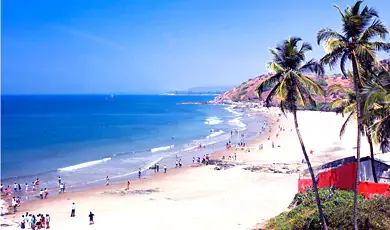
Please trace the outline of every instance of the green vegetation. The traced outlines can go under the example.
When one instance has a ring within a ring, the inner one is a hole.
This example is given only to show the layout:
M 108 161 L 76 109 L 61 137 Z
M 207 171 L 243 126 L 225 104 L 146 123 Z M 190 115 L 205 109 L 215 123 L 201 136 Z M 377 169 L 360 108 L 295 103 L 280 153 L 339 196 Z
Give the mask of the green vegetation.
M 318 211 L 315 203 L 315 195 L 313 191 L 311 191 L 306 194 L 297 193 L 291 205 L 292 206 L 296 206 L 289 211 L 282 213 L 269 221 L 266 229 L 284 230 L 303 229 L 301 230 L 317 229 L 321 229 L 321 222 L 318 216 Z M 352 216 L 354 193 L 350 191 L 346 191 L 329 189 L 319 189 L 319 194 L 328 225 L 328 229 L 352 229 L 353 225 Z M 366 226 L 370 226 L 370 229 L 390 229 L 390 198 L 376 197 L 364 200 L 359 194 L 358 198 L 360 205 L 358 215 L 358 226 L 362 229 L 367 229 Z
M 328 86 L 328 84 L 325 80 L 321 78 L 322 79 L 317 80 L 317 83 L 321 85 L 322 86 Z

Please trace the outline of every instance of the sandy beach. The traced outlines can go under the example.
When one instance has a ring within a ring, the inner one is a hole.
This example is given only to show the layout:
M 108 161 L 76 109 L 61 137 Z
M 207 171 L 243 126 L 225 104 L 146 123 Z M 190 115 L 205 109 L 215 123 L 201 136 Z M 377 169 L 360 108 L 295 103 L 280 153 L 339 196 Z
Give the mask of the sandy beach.
M 261 113 L 266 116 L 271 130 L 265 130 L 264 134 L 247 144 L 250 152 L 233 148 L 217 152 L 211 156 L 215 159 L 228 158 L 236 153 L 237 160 L 231 160 L 236 165 L 227 169 L 215 170 L 215 166 L 211 165 L 205 166 L 189 165 L 179 169 L 169 169 L 167 174 L 159 173 L 148 179 L 140 179 L 132 182 L 130 191 L 125 191 L 126 184 L 117 184 L 83 191 L 64 194 L 45 200 L 38 200 L 22 204 L 17 214 L 6 216 L 7 222 L 19 222 L 21 215 L 27 211 L 31 213 L 51 214 L 51 229 L 195 229 L 253 229 L 259 224 L 287 209 L 297 190 L 298 173 L 277 173 L 245 170 L 243 168 L 267 164 L 283 164 L 286 168 L 303 170 L 307 165 L 301 163 L 303 157 L 293 124 L 292 116 L 279 116 L 279 110 L 272 108 Z M 304 142 L 308 151 L 312 150 L 313 154 L 309 156 L 314 165 L 341 158 L 355 155 L 355 123 L 350 123 L 342 139 L 339 138 L 339 130 L 344 120 L 342 116 L 331 113 L 311 111 L 300 111 L 298 115 L 300 128 Z M 369 149 L 366 140 L 362 137 L 362 157 L 369 155 Z M 88 215 L 91 210 L 95 215 L 95 225 L 89 225 Z M 76 217 L 70 218 L 72 202 L 76 203 Z M 259 144 L 263 144 L 264 150 L 259 150 Z M 273 140 L 276 148 L 271 148 Z M 286 131 L 280 131 L 280 125 Z M 13 226 L 4 229 L 15 229 Z

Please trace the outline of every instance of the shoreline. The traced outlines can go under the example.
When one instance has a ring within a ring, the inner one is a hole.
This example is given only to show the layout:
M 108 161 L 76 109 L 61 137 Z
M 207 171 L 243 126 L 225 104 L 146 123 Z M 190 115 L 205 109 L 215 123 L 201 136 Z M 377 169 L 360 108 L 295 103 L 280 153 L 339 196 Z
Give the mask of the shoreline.
M 68 199 L 73 196 L 76 197 L 83 194 L 87 192 L 95 193 L 104 191 L 109 188 L 110 189 L 122 189 L 126 188 L 126 181 L 125 181 L 110 183 L 110 186 L 101 185 L 90 188 L 80 190 L 72 191 L 67 192 L 62 194 L 56 194 L 54 197 L 49 195 L 49 199 L 43 199 L 35 198 L 32 200 L 28 200 L 23 202 L 21 211 L 25 211 L 22 208 L 37 203 L 41 204 L 46 202 L 50 203 L 51 200 L 56 199 Z M 140 180 L 139 178 L 127 180 L 131 182 L 131 186 L 139 184 L 151 180 L 159 180 L 164 178 L 169 175 L 173 175 L 184 172 L 194 167 L 202 167 L 206 165 L 196 163 L 186 163 L 180 168 L 168 168 L 167 174 L 163 174 L 163 167 L 161 164 L 159 173 L 152 172 L 146 173 L 150 175 L 142 176 Z M 230 152 L 239 151 L 234 149 L 232 146 L 231 149 L 216 150 L 210 154 L 210 160 L 221 160 L 222 156 L 228 157 Z M 258 112 L 253 116 L 260 116 L 267 121 L 267 126 L 271 125 L 269 121 L 275 122 L 275 127 L 271 127 L 272 131 L 269 135 L 275 135 L 276 120 L 271 116 L 262 112 Z M 262 135 L 258 136 L 253 139 L 248 141 L 247 146 L 250 146 L 255 144 L 266 140 L 267 133 L 263 133 Z M 39 197 L 38 188 L 36 193 L 32 196 Z M 142 172 L 147 172 L 153 169 L 147 169 Z
M 184 225 L 188 229 L 230 229 L 234 230 L 251 229 L 286 210 L 298 189 L 299 172 L 308 166 L 299 162 L 303 157 L 293 124 L 290 116 L 279 116 L 280 111 L 272 108 L 259 113 L 266 117 L 268 124 L 271 128 L 271 133 L 268 129 L 260 136 L 247 143 L 247 147 L 252 148 L 250 152 L 232 149 L 214 152 L 209 159 L 216 160 L 237 153 L 237 161 L 225 161 L 236 166 L 216 169 L 214 165 L 195 167 L 189 165 L 176 169 L 168 169 L 167 174 L 158 173 L 149 178 L 131 181 L 131 192 L 125 192 L 126 183 L 115 184 L 108 186 L 102 186 L 92 189 L 63 194 L 43 201 L 39 200 L 22 204 L 17 214 L 6 216 L 7 221 L 18 221 L 24 212 L 50 214 L 53 221 L 51 225 L 56 229 L 67 229 L 71 227 L 81 230 L 87 226 L 87 214 L 91 211 L 95 213 L 97 219 L 92 227 L 97 229 L 114 228 L 123 229 L 123 219 L 130 221 L 133 228 L 150 229 L 160 228 L 167 229 L 182 229 Z M 353 142 L 354 134 L 353 129 L 348 129 L 343 140 L 338 139 L 339 128 L 344 121 L 342 117 L 332 113 L 324 113 L 313 111 L 299 111 L 298 117 L 303 138 L 307 149 L 314 150 L 314 154 L 309 156 L 313 166 L 334 159 L 342 158 L 354 154 Z M 75 202 L 82 217 L 73 219 L 69 217 L 71 202 Z M 312 128 L 315 124 L 322 132 L 321 139 Z M 362 143 L 362 150 L 368 150 L 367 143 Z M 264 150 L 257 150 L 260 143 L 264 145 Z M 271 141 L 275 142 L 275 148 L 271 147 Z M 286 130 L 280 132 L 279 125 Z M 362 151 L 362 157 L 366 155 L 366 151 Z M 279 137 L 275 136 L 279 129 Z M 267 140 L 270 135 L 272 140 Z

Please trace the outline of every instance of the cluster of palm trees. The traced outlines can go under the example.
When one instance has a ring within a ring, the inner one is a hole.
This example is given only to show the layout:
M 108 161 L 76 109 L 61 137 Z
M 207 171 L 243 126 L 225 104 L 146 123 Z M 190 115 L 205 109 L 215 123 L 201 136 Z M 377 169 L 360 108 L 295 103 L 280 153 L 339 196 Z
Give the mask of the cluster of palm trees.
M 317 186 L 317 182 L 300 133 L 297 118 L 297 110 L 306 105 L 315 105 L 314 95 L 323 96 L 324 92 L 318 83 L 305 75 L 306 73 L 324 74 L 324 66 L 328 66 L 332 69 L 339 66 L 344 76 L 350 78 L 353 88 L 347 90 L 339 85 L 331 86 L 328 93 L 339 91 L 343 92 L 345 97 L 332 102 L 331 107 L 343 114 L 347 114 L 346 120 L 339 133 L 341 137 L 349 120 L 356 117 L 357 123 L 357 153 L 356 182 L 354 191 L 353 228 L 358 229 L 357 210 L 358 204 L 357 193 L 360 175 L 360 150 L 361 134 L 365 135 L 370 145 L 370 151 L 373 159 L 373 142 L 379 144 L 382 151 L 388 150 L 390 146 L 390 68 L 377 60 L 376 55 L 378 51 L 390 52 L 390 44 L 379 40 L 384 38 L 389 32 L 380 20 L 376 10 L 367 6 L 362 7 L 362 1 L 357 1 L 352 7 L 348 7 L 344 10 L 335 6 L 341 16 L 342 22 L 342 33 L 328 28 L 320 30 L 317 35 L 317 42 L 325 47 L 326 53 L 319 62 L 313 59 L 306 62 L 305 53 L 312 50 L 312 46 L 297 37 L 291 37 L 280 44 L 274 49 L 270 49 L 273 59 L 268 66 L 273 75 L 258 86 L 257 91 L 259 97 L 269 86 L 273 86 L 265 101 L 268 107 L 275 96 L 278 98 L 279 106 L 284 113 L 289 112 L 293 113 L 295 127 L 308 168 L 311 176 L 320 218 L 322 223 L 323 229 L 327 229 L 326 219 L 323 212 Z M 375 182 L 377 182 L 376 175 L 374 170 Z

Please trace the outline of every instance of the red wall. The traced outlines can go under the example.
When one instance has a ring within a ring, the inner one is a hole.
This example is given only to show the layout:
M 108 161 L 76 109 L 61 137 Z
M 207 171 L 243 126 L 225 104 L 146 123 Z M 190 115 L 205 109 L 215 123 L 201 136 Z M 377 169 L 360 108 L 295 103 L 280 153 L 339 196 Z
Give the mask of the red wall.
M 366 199 L 367 198 L 371 197 L 376 194 L 381 194 L 385 196 L 386 197 L 390 197 L 390 185 L 388 184 L 379 183 L 367 182 L 360 182 L 359 184 L 358 191 L 361 195 L 362 193 Z
M 346 164 L 334 169 L 319 173 L 318 178 L 318 188 L 335 187 L 339 189 L 346 190 L 353 190 L 355 185 L 356 179 L 356 162 L 351 162 L 353 163 Z M 367 198 L 375 194 L 381 194 L 390 197 L 389 184 L 376 183 L 368 182 L 360 182 L 359 185 L 358 192 L 362 194 Z M 298 179 L 298 192 L 306 192 L 307 188 L 312 186 L 312 183 L 311 179 Z

